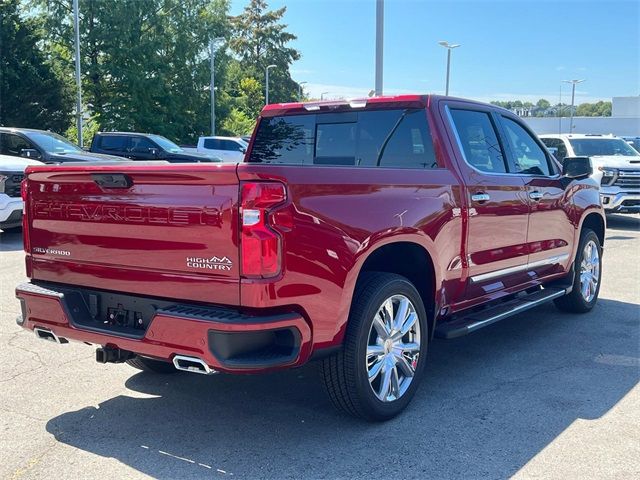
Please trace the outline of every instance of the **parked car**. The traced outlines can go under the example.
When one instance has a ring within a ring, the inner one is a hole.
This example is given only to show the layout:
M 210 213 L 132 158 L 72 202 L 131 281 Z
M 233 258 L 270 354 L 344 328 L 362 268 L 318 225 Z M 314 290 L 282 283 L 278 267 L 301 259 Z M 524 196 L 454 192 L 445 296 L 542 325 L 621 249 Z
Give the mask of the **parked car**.
M 207 136 L 199 137 L 196 148 L 185 148 L 185 150 L 204 154 L 215 155 L 225 162 L 242 162 L 249 143 L 239 137 Z
M 600 193 L 605 212 L 610 213 L 635 213 L 640 212 L 640 154 L 623 139 L 612 135 L 561 134 L 563 135 L 541 135 L 541 139 L 547 147 L 557 149 L 557 159 L 561 160 L 567 156 L 590 156 L 594 169 L 593 177 L 600 185 Z
M 268 105 L 263 109 L 252 145 L 243 164 L 176 168 L 171 166 L 78 167 L 66 170 L 63 185 L 50 167 L 29 167 L 24 191 L 28 220 L 25 235 L 27 273 L 31 282 L 16 287 L 23 311 L 18 323 L 41 338 L 65 344 L 68 338 L 97 345 L 98 362 L 124 362 L 148 372 L 255 373 L 295 367 L 317 359 L 330 397 L 339 409 L 370 420 L 390 419 L 406 407 L 426 373 L 428 346 L 431 337 L 458 338 L 552 299 L 562 311 L 588 313 L 597 301 L 601 280 L 605 219 L 588 157 L 566 158 L 562 167 L 519 117 L 496 106 L 449 97 L 408 95 L 365 99 L 359 101 Z
M 22 221 L 23 202 L 21 198 L 21 183 L 24 177 L 24 171 L 28 165 L 40 165 L 43 163 L 35 160 L 2 155 L 0 155 L 0 229 L 5 231 L 16 228 L 21 227 Z
M 221 162 L 220 158 L 212 155 L 204 155 L 192 152 L 188 152 L 161 135 L 125 132 L 99 132 L 94 137 L 90 148 L 91 152 L 116 155 L 133 160 L 162 160 L 174 163 L 215 162 Z
M 122 161 L 123 158 L 110 155 L 103 155 L 87 152 L 65 138 L 52 132 L 32 129 L 0 127 L 0 154 L 17 157 L 24 157 L 40 161 L 44 163 L 89 162 Z

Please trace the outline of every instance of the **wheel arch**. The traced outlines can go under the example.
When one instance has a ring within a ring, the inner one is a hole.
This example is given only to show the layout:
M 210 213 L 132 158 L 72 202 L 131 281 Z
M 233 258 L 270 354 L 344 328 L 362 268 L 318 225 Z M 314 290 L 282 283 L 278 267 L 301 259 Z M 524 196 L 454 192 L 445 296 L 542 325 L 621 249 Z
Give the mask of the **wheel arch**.
M 598 237 L 601 247 L 604 246 L 605 238 L 605 232 L 606 228 L 605 221 L 602 214 L 598 212 L 591 212 L 585 216 L 581 224 L 580 233 L 586 228 L 588 228 L 594 231 Z
M 408 279 L 418 290 L 426 310 L 430 337 L 433 333 L 435 314 L 438 308 L 438 291 L 441 279 L 438 267 L 437 258 L 432 254 L 433 246 L 428 246 L 422 237 L 416 238 L 412 236 L 393 236 L 369 248 L 366 253 L 359 258 L 351 272 L 352 279 L 349 283 L 353 286 L 348 290 L 352 302 L 358 282 L 363 273 L 373 271 L 398 274 Z M 340 324 L 337 339 L 341 344 L 342 342 L 348 321 L 348 317 L 342 326 Z

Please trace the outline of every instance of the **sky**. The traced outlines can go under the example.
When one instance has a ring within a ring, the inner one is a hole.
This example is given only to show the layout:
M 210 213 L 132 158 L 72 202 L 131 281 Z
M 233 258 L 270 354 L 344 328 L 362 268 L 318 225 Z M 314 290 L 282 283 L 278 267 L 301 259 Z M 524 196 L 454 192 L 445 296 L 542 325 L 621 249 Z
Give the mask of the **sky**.
M 562 101 L 569 104 L 571 86 L 560 82 L 569 79 L 586 79 L 576 89 L 576 104 L 610 99 L 614 96 L 640 96 L 640 2 L 636 0 L 595 2 L 567 0 L 557 1 L 485 1 L 385 0 L 384 62 L 384 94 L 421 93 L 444 93 L 446 69 L 446 49 L 438 45 L 439 40 L 462 44 L 452 52 L 450 94 L 483 101 L 510 100 L 536 101 L 541 97 L 557 103 L 562 88 Z M 304 83 L 305 92 L 315 99 L 326 91 L 325 98 L 365 96 L 374 87 L 375 45 L 375 0 L 267 0 L 270 9 L 287 6 L 284 19 L 289 31 L 299 37 L 291 45 L 302 53 L 302 58 L 291 66 L 293 80 Z M 232 14 L 239 15 L 249 0 L 232 0 Z

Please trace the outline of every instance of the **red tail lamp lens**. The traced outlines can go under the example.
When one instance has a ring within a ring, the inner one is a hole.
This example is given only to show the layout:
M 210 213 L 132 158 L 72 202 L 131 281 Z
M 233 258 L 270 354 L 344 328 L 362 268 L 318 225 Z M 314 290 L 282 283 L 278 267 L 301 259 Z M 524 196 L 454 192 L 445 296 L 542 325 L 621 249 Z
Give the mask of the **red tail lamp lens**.
M 242 275 L 248 277 L 266 278 L 275 276 L 280 272 L 281 264 L 281 254 L 282 240 L 280 235 L 268 226 L 268 216 L 271 209 L 286 200 L 286 190 L 283 184 L 275 182 L 246 182 L 241 185 L 241 243 Z

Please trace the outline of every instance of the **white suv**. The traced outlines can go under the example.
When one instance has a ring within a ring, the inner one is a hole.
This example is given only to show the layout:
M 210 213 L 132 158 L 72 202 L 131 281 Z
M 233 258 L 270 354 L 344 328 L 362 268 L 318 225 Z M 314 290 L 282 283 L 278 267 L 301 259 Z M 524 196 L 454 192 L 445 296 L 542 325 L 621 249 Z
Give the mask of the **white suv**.
M 22 222 L 23 203 L 21 197 L 21 183 L 24 176 L 24 171 L 28 165 L 42 165 L 39 161 L 4 155 L 0 155 L 0 229 L 5 230 L 20 227 Z
M 612 135 L 558 134 L 540 135 L 542 142 L 555 153 L 556 158 L 562 162 L 565 157 L 584 156 L 590 156 L 594 172 L 593 177 L 600 185 L 600 194 L 603 206 L 607 213 L 640 213 L 640 153 L 633 148 L 623 139 Z

